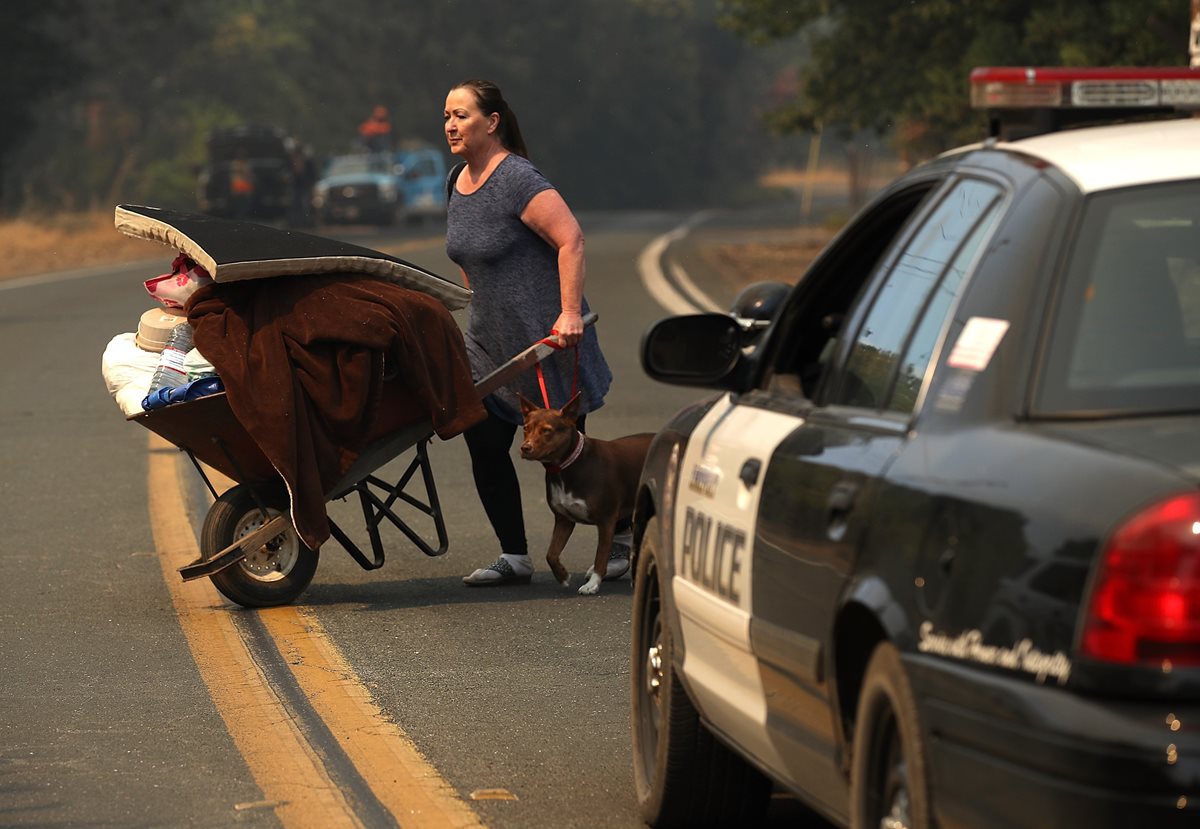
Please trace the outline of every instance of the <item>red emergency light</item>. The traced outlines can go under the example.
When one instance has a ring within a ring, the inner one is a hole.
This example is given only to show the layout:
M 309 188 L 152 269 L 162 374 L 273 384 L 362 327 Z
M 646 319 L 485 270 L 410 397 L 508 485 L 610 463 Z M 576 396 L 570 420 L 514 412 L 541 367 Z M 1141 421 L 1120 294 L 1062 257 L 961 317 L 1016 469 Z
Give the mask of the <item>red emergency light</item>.
M 981 67 L 973 70 L 970 77 L 971 103 L 973 108 L 989 110 L 993 116 L 992 134 L 1018 128 L 1021 134 L 1050 131 L 1072 125 L 1140 116 L 1176 114 L 1200 109 L 1200 67 Z
M 980 108 L 1083 107 L 1155 107 L 1200 108 L 1200 67 L 1124 67 L 1102 68 L 1050 67 L 984 67 L 973 70 L 970 77 L 972 107 Z

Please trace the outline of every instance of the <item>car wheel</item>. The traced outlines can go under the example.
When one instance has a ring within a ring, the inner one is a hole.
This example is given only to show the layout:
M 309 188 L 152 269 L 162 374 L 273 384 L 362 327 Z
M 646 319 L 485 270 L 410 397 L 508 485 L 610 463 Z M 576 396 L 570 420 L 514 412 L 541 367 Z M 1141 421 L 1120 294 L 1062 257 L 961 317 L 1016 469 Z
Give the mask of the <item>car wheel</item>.
M 931 825 L 931 797 L 923 742 L 915 699 L 897 649 L 885 641 L 877 647 L 868 664 L 855 722 L 851 784 L 851 825 L 871 829 L 924 829 Z
M 683 827 L 717 825 L 742 826 L 760 823 L 769 801 L 771 781 L 715 739 L 703 724 L 673 668 L 673 637 L 664 610 L 657 554 L 658 520 L 651 519 L 643 535 L 634 583 L 631 675 L 634 780 L 641 813 L 646 822 L 655 827 Z
M 210 576 L 215 588 L 229 600 L 245 607 L 267 607 L 287 604 L 299 596 L 312 581 L 320 555 L 302 542 L 289 522 L 285 531 L 256 550 L 249 551 L 245 558 Z M 247 485 L 236 485 L 221 495 L 209 509 L 201 533 L 201 552 L 205 558 L 214 555 L 240 538 L 261 527 L 267 521 Z M 268 515 L 272 517 L 286 511 L 286 493 L 268 492 L 267 496 Z

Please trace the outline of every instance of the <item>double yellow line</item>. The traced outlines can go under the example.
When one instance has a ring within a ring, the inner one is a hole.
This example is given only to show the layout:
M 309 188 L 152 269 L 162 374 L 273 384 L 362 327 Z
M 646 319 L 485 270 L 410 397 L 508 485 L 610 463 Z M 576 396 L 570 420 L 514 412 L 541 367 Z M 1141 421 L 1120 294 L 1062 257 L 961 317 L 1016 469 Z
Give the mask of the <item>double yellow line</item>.
M 183 584 L 176 570 L 199 556 L 194 530 L 187 516 L 185 491 L 180 476 L 186 469 L 177 448 L 151 433 L 148 476 L 150 521 L 163 575 L 189 646 L 211 697 L 262 794 L 262 800 L 234 806 L 239 809 L 271 808 L 287 829 L 333 829 L 371 825 L 332 774 L 324 753 L 314 746 L 281 695 L 274 689 L 234 620 L 234 613 L 207 580 Z M 482 827 L 479 818 L 420 754 L 406 735 L 383 715 L 369 693 L 326 635 L 316 615 L 302 608 L 289 606 L 256 611 L 304 696 L 374 799 L 402 828 L 423 829 Z

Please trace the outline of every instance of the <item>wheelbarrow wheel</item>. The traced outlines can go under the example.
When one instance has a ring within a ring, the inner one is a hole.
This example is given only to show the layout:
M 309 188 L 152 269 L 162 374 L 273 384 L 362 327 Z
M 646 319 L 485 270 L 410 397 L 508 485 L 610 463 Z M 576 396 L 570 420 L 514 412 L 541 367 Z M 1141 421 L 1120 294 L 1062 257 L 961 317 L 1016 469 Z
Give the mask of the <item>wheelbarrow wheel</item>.
M 286 529 L 272 540 L 255 550 L 248 551 L 243 559 L 210 576 L 215 587 L 226 598 L 245 607 L 266 607 L 282 605 L 293 601 L 308 587 L 315 573 L 320 554 L 302 542 L 289 522 Z M 247 485 L 239 484 L 222 494 L 209 509 L 201 532 L 201 552 L 207 559 L 262 526 L 267 521 Z M 286 511 L 286 491 L 260 488 L 259 492 L 268 508 L 268 516 L 272 517 Z

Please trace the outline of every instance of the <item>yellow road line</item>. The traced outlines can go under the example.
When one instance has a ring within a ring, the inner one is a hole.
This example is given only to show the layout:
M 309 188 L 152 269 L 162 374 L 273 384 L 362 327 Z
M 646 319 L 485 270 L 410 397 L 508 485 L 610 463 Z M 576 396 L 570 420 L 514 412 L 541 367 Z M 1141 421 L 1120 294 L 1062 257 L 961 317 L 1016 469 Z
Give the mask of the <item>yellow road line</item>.
M 150 522 L 164 578 L 196 663 L 216 707 L 266 801 L 278 802 L 274 812 L 288 829 L 362 826 L 348 804 L 269 686 L 223 607 L 224 601 L 208 581 L 183 584 L 176 569 L 200 555 L 193 530 L 189 522 L 179 477 L 178 450 L 152 433 L 150 440 L 148 483 Z
M 405 829 L 429 829 L 483 827 L 476 815 L 430 765 L 403 732 L 383 715 L 368 692 L 327 636 L 315 615 L 305 609 L 288 606 L 261 611 L 264 623 L 278 645 L 305 695 L 382 805 L 390 811 Z
M 177 569 L 199 556 L 193 529 L 188 521 L 180 478 L 180 455 L 171 444 L 151 434 L 149 468 L 150 518 L 165 580 L 200 672 L 218 709 L 267 802 L 279 802 L 274 811 L 287 829 L 358 827 L 361 823 L 261 672 L 234 625 L 224 601 L 208 581 L 181 582 Z M 463 829 L 482 826 L 474 812 L 460 799 L 399 728 L 388 721 L 311 612 L 288 606 L 258 612 L 306 697 L 378 800 L 405 829 Z

